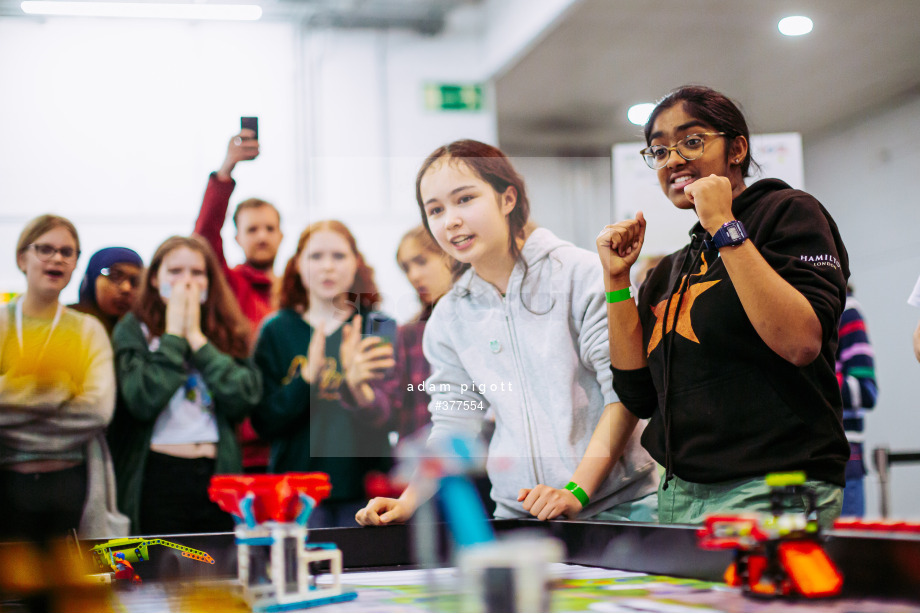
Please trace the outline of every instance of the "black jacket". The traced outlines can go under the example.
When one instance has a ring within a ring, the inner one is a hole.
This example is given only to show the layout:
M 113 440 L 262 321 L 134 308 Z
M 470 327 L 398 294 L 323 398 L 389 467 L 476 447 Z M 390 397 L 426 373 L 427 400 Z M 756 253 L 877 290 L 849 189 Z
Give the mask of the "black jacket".
M 838 322 L 845 303 L 845 287 L 849 274 L 847 254 L 834 220 L 815 198 L 776 179 L 755 182 L 732 202 L 733 215 L 742 222 L 758 251 L 779 275 L 802 293 L 813 307 L 823 329 L 821 354 L 810 364 L 799 368 L 776 354 L 762 341 L 748 318 L 717 250 L 706 251 L 701 240 L 709 237 L 698 222 L 691 231 L 693 241 L 658 264 L 640 290 L 638 304 L 649 367 L 633 371 L 614 370 L 614 387 L 627 408 L 641 418 L 652 418 L 641 440 L 653 457 L 680 478 L 691 482 L 710 483 L 761 476 L 769 472 L 803 470 L 809 478 L 844 485 L 844 469 L 849 450 L 842 425 L 842 404 L 834 367 Z M 678 309 L 677 295 L 670 301 L 668 321 L 678 323 L 662 335 L 663 309 L 688 270 L 691 274 Z

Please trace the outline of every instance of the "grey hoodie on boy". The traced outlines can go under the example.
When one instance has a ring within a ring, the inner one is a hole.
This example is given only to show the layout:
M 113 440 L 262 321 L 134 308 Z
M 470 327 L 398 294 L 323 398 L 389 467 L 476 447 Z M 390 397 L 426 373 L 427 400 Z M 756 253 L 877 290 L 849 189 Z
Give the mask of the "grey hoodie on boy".
M 488 450 L 487 468 L 498 519 L 529 516 L 517 500 L 518 490 L 542 484 L 561 489 L 570 481 L 606 405 L 619 401 L 612 388 L 602 269 L 597 255 L 561 240 L 546 229 L 538 228 L 529 236 L 510 277 L 505 297 L 470 268 L 438 303 L 424 330 L 423 348 L 433 372 L 425 384 L 431 395 L 432 430 L 429 441 L 456 433 L 477 435 L 490 407 L 497 425 Z M 621 458 L 578 517 L 587 519 L 613 506 L 649 495 L 657 490 L 656 464 L 638 442 L 645 423 L 640 421 Z

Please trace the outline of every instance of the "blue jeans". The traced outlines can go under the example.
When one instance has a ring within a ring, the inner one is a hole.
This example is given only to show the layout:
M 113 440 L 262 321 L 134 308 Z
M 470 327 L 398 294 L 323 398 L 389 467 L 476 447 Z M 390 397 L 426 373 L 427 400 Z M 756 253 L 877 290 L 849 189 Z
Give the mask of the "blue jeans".
M 859 477 L 846 480 L 841 516 L 848 517 L 861 517 L 865 515 L 864 477 Z
M 863 458 L 863 445 L 859 442 L 850 442 L 850 448 L 851 454 L 846 466 L 845 476 L 846 484 L 844 491 L 844 497 L 841 516 L 864 517 L 865 511 L 864 478 L 866 470 Z

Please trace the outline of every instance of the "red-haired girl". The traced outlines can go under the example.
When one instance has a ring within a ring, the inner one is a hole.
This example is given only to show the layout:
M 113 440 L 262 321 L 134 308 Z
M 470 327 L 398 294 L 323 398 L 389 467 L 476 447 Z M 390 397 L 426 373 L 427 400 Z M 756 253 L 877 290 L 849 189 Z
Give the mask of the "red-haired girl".
M 349 229 L 339 221 L 319 221 L 307 227 L 299 238 L 295 255 L 288 262 L 281 282 L 280 311 L 263 325 L 254 356 L 264 378 L 265 394 L 252 419 L 254 428 L 273 445 L 269 468 L 274 473 L 294 471 L 321 471 L 329 474 L 333 487 L 332 495 L 310 517 L 310 527 L 354 525 L 354 514 L 365 501 L 364 478 L 369 472 L 389 469 L 390 449 L 386 428 L 391 402 L 378 386 L 387 370 L 395 367 L 392 345 L 380 345 L 380 338 L 362 336 L 362 321 L 383 316 L 374 310 L 380 299 L 370 267 L 365 262 Z

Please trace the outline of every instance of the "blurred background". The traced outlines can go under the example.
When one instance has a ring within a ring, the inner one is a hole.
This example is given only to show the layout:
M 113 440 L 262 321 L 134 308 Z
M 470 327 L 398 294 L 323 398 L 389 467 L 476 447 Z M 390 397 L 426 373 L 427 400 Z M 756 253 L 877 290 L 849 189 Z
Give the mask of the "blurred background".
M 0 254 L 0 293 L 20 292 L 26 285 L 15 265 L 15 241 L 26 220 L 49 211 L 72 218 L 80 231 L 84 254 L 63 299 L 73 302 L 88 256 L 102 246 L 127 245 L 147 259 L 164 237 L 191 233 L 209 173 L 219 167 L 241 116 L 259 116 L 260 157 L 236 166 L 233 204 L 254 195 L 277 205 L 286 237 L 275 268 L 279 274 L 303 228 L 312 221 L 338 217 L 352 229 L 385 294 L 384 308 L 402 321 L 417 311 L 415 294 L 394 262 L 400 235 L 420 221 L 413 190 L 417 166 L 435 147 L 461 137 L 495 143 L 511 156 L 528 183 L 535 221 L 588 250 L 602 225 L 646 210 L 655 251 L 677 250 L 695 217 L 672 210 L 638 155 L 643 128 L 626 118 L 631 105 L 654 102 L 676 86 L 698 82 L 725 92 L 742 105 L 767 170 L 814 194 L 834 215 L 849 251 L 853 283 L 875 348 L 881 401 L 867 421 L 867 447 L 920 450 L 919 367 L 911 350 L 911 335 L 920 315 L 905 302 L 920 272 L 920 153 L 920 3 L 913 0 L 693 0 L 252 0 L 221 3 L 243 12 L 212 19 L 27 15 L 38 7 L 15 0 L 0 0 Z M 893 469 L 891 516 L 920 518 L 920 468 Z M 803 36 L 783 36 L 776 24 L 790 14 L 810 16 L 815 28 Z M 223 234 L 230 264 L 242 261 L 229 220 Z M 867 513 L 878 512 L 878 479 L 869 475 Z M 214 10 L 216 2 L 195 2 L 196 9 Z M 113 11 L 118 2 L 97 3 Z M 169 3 L 147 2 L 165 11 Z

